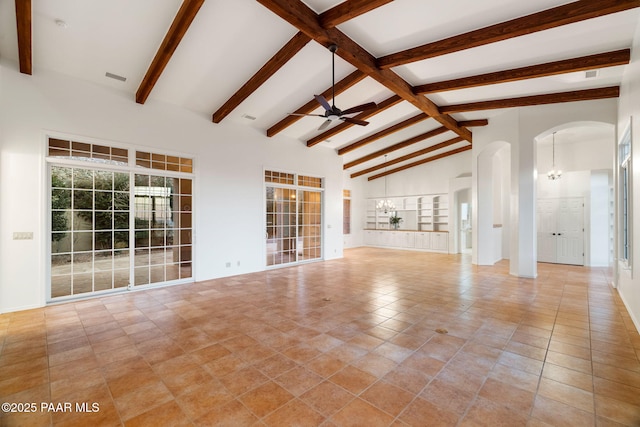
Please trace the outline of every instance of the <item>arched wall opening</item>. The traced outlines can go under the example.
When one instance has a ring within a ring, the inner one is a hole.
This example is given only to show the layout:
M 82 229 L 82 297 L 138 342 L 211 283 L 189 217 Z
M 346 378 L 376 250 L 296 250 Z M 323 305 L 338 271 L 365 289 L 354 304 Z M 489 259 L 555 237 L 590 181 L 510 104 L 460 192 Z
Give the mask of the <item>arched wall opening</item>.
M 615 146 L 615 128 L 614 124 L 595 121 L 574 121 L 557 125 L 545 130 L 535 137 L 538 155 L 536 166 L 538 177 L 536 185 L 536 222 L 537 258 L 539 262 L 544 262 L 602 267 L 611 265 L 613 258 L 613 173 Z M 555 160 L 555 170 L 561 170 L 562 174 L 559 179 L 548 179 L 548 171 L 554 168 Z

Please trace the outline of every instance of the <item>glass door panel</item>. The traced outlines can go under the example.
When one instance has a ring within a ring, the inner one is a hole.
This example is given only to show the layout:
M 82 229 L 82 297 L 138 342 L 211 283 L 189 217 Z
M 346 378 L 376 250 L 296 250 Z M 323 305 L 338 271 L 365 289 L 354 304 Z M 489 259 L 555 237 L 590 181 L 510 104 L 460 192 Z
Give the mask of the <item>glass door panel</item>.
M 321 244 L 322 218 L 321 214 L 322 204 L 322 193 L 317 191 L 309 191 L 299 190 L 298 205 L 299 212 L 298 231 L 299 240 L 301 248 L 299 255 L 299 260 L 308 260 L 321 258 Z
M 191 277 L 192 227 L 192 180 L 141 174 L 136 174 L 134 179 L 135 213 L 134 285 L 144 285 Z
M 295 190 L 286 188 L 266 187 L 266 207 L 267 241 L 266 245 L 267 253 L 267 266 L 296 262 L 296 203 L 295 199 L 296 195 Z
M 50 175 L 51 203 L 51 298 L 64 297 L 113 289 L 127 286 L 129 282 L 129 174 L 117 172 L 72 167 L 52 166 Z

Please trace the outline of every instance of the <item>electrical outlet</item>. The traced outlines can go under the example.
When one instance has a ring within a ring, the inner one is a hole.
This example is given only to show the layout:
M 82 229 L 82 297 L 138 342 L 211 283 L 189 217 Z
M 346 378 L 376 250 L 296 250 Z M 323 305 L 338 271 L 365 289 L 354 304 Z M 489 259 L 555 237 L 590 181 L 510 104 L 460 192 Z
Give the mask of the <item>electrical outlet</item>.
M 240 266 L 240 262 L 238 259 L 237 264 L 238 268 Z
M 13 235 L 13 240 L 33 240 L 33 232 L 14 232 Z

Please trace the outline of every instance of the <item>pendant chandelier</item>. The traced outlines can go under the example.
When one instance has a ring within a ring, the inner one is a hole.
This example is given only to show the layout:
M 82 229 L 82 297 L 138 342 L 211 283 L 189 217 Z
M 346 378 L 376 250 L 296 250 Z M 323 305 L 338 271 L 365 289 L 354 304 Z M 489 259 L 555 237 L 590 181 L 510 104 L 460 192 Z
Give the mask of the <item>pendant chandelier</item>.
M 555 163 L 555 136 L 556 132 L 553 133 L 552 148 L 552 168 L 547 174 L 548 179 L 551 180 L 556 180 L 561 178 L 562 172 L 560 169 L 556 170 Z
M 379 201 L 376 206 L 376 209 L 385 213 L 385 214 L 391 211 L 395 211 L 395 205 L 391 200 L 387 198 L 387 178 L 385 174 L 384 189 L 384 199 Z M 386 165 L 384 171 L 386 174 L 387 167 L 386 169 Z M 385 155 L 385 165 L 387 156 Z

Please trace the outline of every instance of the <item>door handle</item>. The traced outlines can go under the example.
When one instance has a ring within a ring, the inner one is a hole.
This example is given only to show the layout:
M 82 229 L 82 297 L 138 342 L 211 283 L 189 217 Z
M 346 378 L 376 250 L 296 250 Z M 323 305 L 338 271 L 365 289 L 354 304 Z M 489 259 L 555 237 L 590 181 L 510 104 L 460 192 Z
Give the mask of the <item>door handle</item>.
M 553 233 L 551 234 L 555 236 L 556 234 L 557 233 Z
M 557 233 L 558 236 L 562 235 L 562 233 Z

